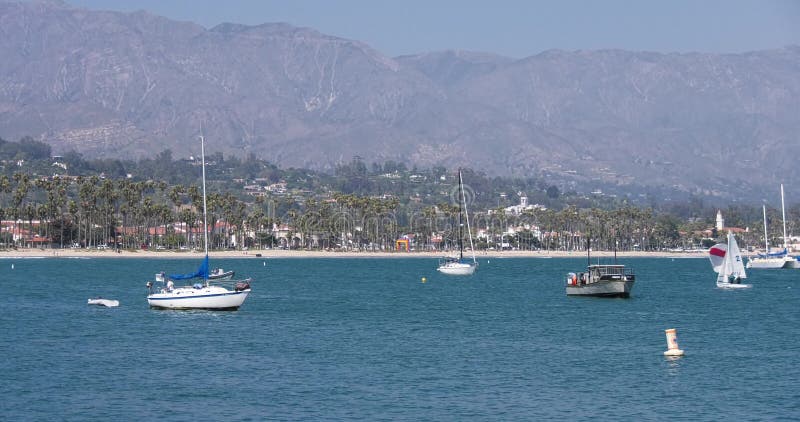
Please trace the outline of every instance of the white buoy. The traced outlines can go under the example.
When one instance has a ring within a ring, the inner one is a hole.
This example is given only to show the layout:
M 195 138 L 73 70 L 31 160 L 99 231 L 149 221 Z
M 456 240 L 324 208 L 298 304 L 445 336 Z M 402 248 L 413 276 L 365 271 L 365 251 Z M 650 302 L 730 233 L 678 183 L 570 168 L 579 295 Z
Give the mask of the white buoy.
M 668 345 L 668 350 L 664 352 L 664 356 L 684 356 L 684 351 L 680 349 L 678 345 L 676 333 L 676 329 L 672 328 L 665 330 L 667 343 Z

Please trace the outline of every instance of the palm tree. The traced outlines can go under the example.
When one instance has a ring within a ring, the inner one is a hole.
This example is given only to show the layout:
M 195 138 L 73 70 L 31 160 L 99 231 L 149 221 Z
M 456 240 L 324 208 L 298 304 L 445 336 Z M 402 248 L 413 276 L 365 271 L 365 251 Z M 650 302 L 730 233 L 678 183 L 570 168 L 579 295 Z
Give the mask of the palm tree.
M 100 210 L 103 227 L 103 236 L 102 243 L 106 244 L 109 238 L 113 238 L 114 248 L 117 249 L 116 238 L 116 218 L 118 206 L 116 202 L 119 197 L 119 195 L 112 180 L 104 180 L 98 190 L 98 196 L 102 203 Z
M 70 216 L 70 220 L 73 222 L 79 222 L 78 211 L 78 205 L 76 201 L 70 200 L 67 205 L 68 211 Z M 80 227 L 79 223 L 78 223 L 77 227 L 78 231 L 76 234 L 80 240 Z M 75 240 L 71 235 L 71 241 Z
M 20 219 L 22 209 L 22 205 L 27 196 L 30 184 L 29 178 L 28 174 L 16 173 L 13 176 L 14 181 L 18 184 L 13 194 L 12 213 L 15 222 L 15 226 L 17 226 L 18 234 L 21 234 L 21 228 L 18 223 Z
M 198 217 L 196 213 L 190 209 L 181 209 L 178 214 L 178 219 L 181 223 L 185 223 L 186 227 L 185 234 L 186 232 L 186 239 L 187 245 L 191 244 L 192 240 L 191 235 L 193 228 L 197 226 L 197 219 Z

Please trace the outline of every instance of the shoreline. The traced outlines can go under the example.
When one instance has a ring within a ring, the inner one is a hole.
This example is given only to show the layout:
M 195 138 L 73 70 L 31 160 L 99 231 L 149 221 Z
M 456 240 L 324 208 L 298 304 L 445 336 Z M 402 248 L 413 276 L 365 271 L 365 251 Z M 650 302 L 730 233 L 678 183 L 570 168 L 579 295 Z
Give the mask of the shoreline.
M 382 251 L 378 252 L 358 251 L 315 251 L 270 249 L 268 250 L 231 251 L 212 251 L 208 254 L 216 259 L 235 258 L 422 258 L 432 259 L 455 255 L 458 251 L 410 252 Z M 41 258 L 131 258 L 164 259 L 190 259 L 202 257 L 203 251 L 176 251 L 122 250 L 118 252 L 110 250 L 64 249 L 18 249 L 16 250 L 0 250 L 0 258 L 8 259 Z M 541 251 L 478 251 L 475 258 L 586 258 L 586 252 Z M 705 251 L 695 252 L 616 252 L 617 258 L 707 258 Z M 609 258 L 615 255 L 613 251 L 595 251 L 590 256 L 600 258 Z M 472 256 L 466 253 L 465 257 Z

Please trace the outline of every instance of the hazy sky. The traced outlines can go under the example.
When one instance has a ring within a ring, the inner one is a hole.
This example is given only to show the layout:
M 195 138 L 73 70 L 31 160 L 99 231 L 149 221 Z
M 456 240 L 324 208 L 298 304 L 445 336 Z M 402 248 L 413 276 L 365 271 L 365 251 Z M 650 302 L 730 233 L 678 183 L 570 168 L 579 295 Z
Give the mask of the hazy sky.
M 273 0 L 66 0 L 72 5 L 94 9 L 132 11 L 141 9 L 176 20 L 192 21 L 209 28 L 225 21 L 252 25 L 270 22 L 282 22 L 315 29 L 326 34 L 362 41 L 389 56 L 452 49 L 492 52 L 518 58 L 529 56 L 553 48 L 568 50 L 617 48 L 636 51 L 730 53 L 783 47 L 791 44 L 800 45 L 800 0 L 554 0 L 550 1 L 514 0 L 476 1 L 472 0 Z

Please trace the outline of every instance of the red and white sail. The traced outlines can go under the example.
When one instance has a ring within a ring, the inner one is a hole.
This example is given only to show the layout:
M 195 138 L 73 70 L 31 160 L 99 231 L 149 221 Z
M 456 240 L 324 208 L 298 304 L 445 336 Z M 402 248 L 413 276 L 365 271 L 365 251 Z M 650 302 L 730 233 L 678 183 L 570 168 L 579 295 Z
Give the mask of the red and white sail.
M 721 267 L 724 261 L 724 258 L 727 252 L 727 243 L 719 243 L 709 248 L 709 258 L 712 266 L 715 272 L 719 273 Z

